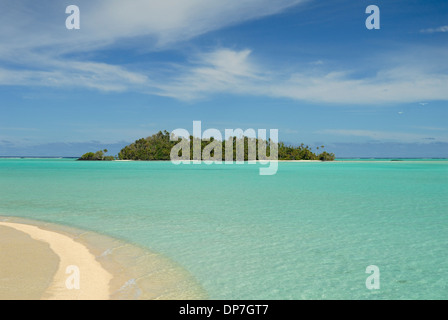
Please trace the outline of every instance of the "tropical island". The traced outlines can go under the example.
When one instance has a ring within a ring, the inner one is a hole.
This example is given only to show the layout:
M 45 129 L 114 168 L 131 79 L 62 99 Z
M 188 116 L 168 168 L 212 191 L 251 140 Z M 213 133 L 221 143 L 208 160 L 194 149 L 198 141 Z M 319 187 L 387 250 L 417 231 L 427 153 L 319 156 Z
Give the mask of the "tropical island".
M 95 152 L 96 153 L 90 152 L 86 153 L 79 158 L 78 160 L 87 161 L 109 161 L 116 160 L 116 157 L 112 156 L 107 156 L 104 154 L 108 152 L 107 148 L 106 149 Z
M 166 131 L 161 131 L 149 137 L 140 139 L 122 149 L 117 156 L 106 156 L 107 149 L 94 153 L 90 152 L 83 155 L 77 160 L 98 161 L 125 160 L 156 161 L 167 161 L 171 160 L 171 154 L 172 150 L 180 141 L 172 141 L 170 132 Z M 195 143 L 201 147 L 201 156 L 206 147 L 208 151 L 212 143 L 221 143 L 222 147 L 222 160 L 225 160 L 226 150 L 226 144 L 233 144 L 233 161 L 237 160 L 237 149 L 238 143 L 244 144 L 244 160 L 249 161 L 250 143 L 256 148 L 256 158 L 260 161 L 258 153 L 259 146 L 266 146 L 266 154 L 269 158 L 271 148 L 274 143 L 269 139 L 267 141 L 255 138 L 251 138 L 244 136 L 240 138 L 234 137 L 224 141 L 217 141 L 212 138 L 207 141 L 191 136 L 189 139 L 190 149 L 190 155 L 185 155 L 190 159 L 194 159 L 193 149 Z M 286 145 L 282 142 L 279 142 L 276 147 L 278 148 L 278 160 L 304 160 L 333 161 L 335 157 L 334 153 L 330 153 L 322 150 L 325 146 L 317 147 L 315 152 L 307 145 L 302 144 L 299 146 Z M 214 149 L 210 151 L 210 156 L 214 156 Z M 202 157 L 201 160 L 209 160 Z

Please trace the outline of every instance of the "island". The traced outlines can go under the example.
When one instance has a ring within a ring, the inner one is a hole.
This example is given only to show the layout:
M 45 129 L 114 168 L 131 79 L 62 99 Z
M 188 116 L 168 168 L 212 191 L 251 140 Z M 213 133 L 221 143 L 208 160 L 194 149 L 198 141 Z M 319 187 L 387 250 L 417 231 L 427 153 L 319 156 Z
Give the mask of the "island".
M 267 141 L 255 138 L 251 138 L 244 136 L 240 138 L 233 137 L 225 141 L 218 141 L 210 138 L 208 142 L 195 137 L 190 136 L 189 140 L 184 140 L 189 142 L 189 155 L 182 155 L 195 160 L 194 148 L 200 146 L 201 150 L 200 155 L 209 154 L 213 157 L 217 146 L 222 149 L 222 160 L 225 161 L 226 151 L 226 144 L 232 144 L 233 148 L 233 161 L 237 160 L 237 147 L 240 142 L 244 145 L 244 160 L 248 162 L 250 153 L 250 144 L 256 148 L 256 160 L 259 160 L 259 146 L 265 146 L 267 159 L 269 157 L 271 148 L 277 147 L 278 151 L 278 160 L 304 160 L 333 161 L 336 155 L 323 150 L 324 146 L 317 147 L 315 152 L 307 145 L 301 144 L 298 146 L 287 145 L 280 141 L 275 147 L 273 142 L 269 139 Z M 86 153 L 77 160 L 92 161 L 131 160 L 150 161 L 167 161 L 171 160 L 171 153 L 174 147 L 184 138 L 172 139 L 173 137 L 169 132 L 165 130 L 148 137 L 140 139 L 122 149 L 117 156 L 106 156 L 107 149 L 100 151 Z M 210 160 L 201 156 L 201 160 Z M 214 148 L 210 148 L 213 144 Z M 207 152 L 202 151 L 207 150 Z
M 104 154 L 108 152 L 107 148 L 106 149 L 95 152 L 96 153 L 90 152 L 86 153 L 79 158 L 78 160 L 83 161 L 111 161 L 116 159 L 116 157 L 112 156 L 107 156 Z

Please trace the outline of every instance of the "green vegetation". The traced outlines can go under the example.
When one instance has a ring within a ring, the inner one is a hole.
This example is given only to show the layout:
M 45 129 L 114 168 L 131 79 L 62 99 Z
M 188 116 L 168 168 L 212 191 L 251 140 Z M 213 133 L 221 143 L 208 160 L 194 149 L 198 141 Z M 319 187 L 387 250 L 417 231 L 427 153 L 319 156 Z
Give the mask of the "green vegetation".
M 120 151 L 118 155 L 118 159 L 123 160 L 170 160 L 170 154 L 172 147 L 176 145 L 179 142 L 170 141 L 170 134 L 166 130 L 162 133 L 160 130 L 158 133 L 146 138 L 139 139 L 132 144 L 124 148 Z
M 179 143 L 179 141 L 170 141 L 170 132 L 166 131 L 160 132 L 149 137 L 140 139 L 122 149 L 118 155 L 118 159 L 123 160 L 170 160 L 170 154 L 173 147 Z M 333 161 L 335 157 L 334 153 L 329 153 L 325 151 L 318 153 L 313 152 L 311 148 L 302 144 L 298 147 L 288 146 L 281 142 L 278 145 L 278 160 L 310 160 Z M 265 143 L 266 147 L 266 154 L 269 158 L 271 146 L 271 140 L 265 141 L 258 139 L 245 137 L 239 138 L 233 137 L 233 141 L 229 140 L 222 142 L 222 160 L 225 160 L 226 148 L 226 144 L 233 143 L 233 160 L 236 160 L 236 151 L 238 142 L 244 139 L 244 159 L 248 161 L 249 147 L 250 144 L 256 145 L 257 155 L 257 160 L 259 160 L 258 153 L 258 146 Z M 189 159 L 194 159 L 193 150 L 193 143 L 201 144 L 201 154 L 205 147 L 209 145 L 215 141 L 212 137 L 210 141 L 201 141 L 200 139 L 190 136 L 190 154 Z M 214 156 L 214 151 L 211 151 L 209 155 Z M 316 150 L 325 148 L 322 146 Z
M 324 151 L 319 154 L 312 151 L 312 150 L 309 146 L 305 146 L 303 143 L 297 147 L 291 146 L 287 146 L 280 141 L 278 151 L 278 156 L 279 160 L 310 160 L 333 161 L 335 158 L 335 154 Z M 324 149 L 324 146 L 321 146 L 320 149 Z M 319 146 L 315 149 L 319 150 Z
M 122 160 L 143 160 L 147 161 L 164 160 L 171 160 L 170 156 L 172 148 L 181 142 L 179 141 L 170 141 L 170 133 L 165 130 L 164 132 L 160 131 L 156 134 L 149 137 L 140 139 L 122 149 L 119 153 L 117 157 L 109 156 L 105 156 L 107 149 L 95 153 L 91 152 L 85 154 L 77 160 L 100 161 L 108 161 L 117 159 Z M 270 140 L 266 141 L 260 139 L 244 137 L 240 138 L 233 137 L 224 142 L 216 141 L 212 138 L 208 141 L 203 141 L 190 135 L 190 155 L 186 158 L 196 160 L 193 153 L 194 149 L 194 144 L 201 145 L 201 153 L 207 146 L 211 149 L 213 143 L 222 145 L 222 160 L 225 160 L 226 152 L 226 144 L 233 143 L 233 160 L 236 160 L 237 154 L 237 146 L 244 141 L 244 160 L 248 161 L 250 146 L 252 146 L 256 152 L 256 159 L 260 160 L 258 153 L 259 146 L 266 145 L 266 151 L 261 153 L 267 156 L 262 158 L 269 158 L 271 149 L 276 147 Z M 332 161 L 336 158 L 334 154 L 323 151 L 321 153 L 313 152 L 311 148 L 302 144 L 298 147 L 294 146 L 288 146 L 281 142 L 277 144 L 278 152 L 278 160 L 311 160 Z M 210 156 L 214 157 L 216 148 L 210 151 Z M 324 148 L 324 146 L 315 148 L 318 150 Z M 202 159 L 200 160 L 212 160 L 212 158 Z M 179 156 L 182 156 L 181 151 Z
M 103 150 L 101 150 L 94 153 L 93 152 L 89 152 L 81 156 L 82 157 L 77 160 L 86 161 L 110 161 L 115 160 L 115 157 L 111 156 L 105 156 L 105 152 L 106 153 L 109 151 L 106 149 Z

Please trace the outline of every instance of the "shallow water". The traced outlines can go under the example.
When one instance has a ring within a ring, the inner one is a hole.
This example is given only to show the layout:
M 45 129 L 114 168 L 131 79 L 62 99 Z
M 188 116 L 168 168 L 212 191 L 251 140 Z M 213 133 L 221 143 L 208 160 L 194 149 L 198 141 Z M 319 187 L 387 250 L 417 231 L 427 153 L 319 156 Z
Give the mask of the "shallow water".
M 0 216 L 0 223 L 4 222 L 31 225 L 48 231 L 60 233 L 71 238 L 85 246 L 101 265 L 112 277 L 110 282 L 106 284 L 109 288 L 109 299 L 116 300 L 186 300 L 208 299 L 207 294 L 193 276 L 183 268 L 164 256 L 146 249 L 140 246 L 126 242 L 98 233 L 52 223 L 13 217 Z M 16 254 L 10 251 L 5 254 L 7 258 L 3 263 L 3 280 L 0 284 L 0 295 L 9 300 L 14 299 L 66 299 L 58 293 L 60 284 L 56 284 L 56 289 L 48 289 L 54 280 L 54 274 L 60 263 L 58 258 L 45 242 L 37 241 L 31 241 L 27 244 L 31 249 L 26 248 L 17 236 L 11 238 L 10 229 L 8 234 L 0 234 L 3 247 L 8 246 L 8 241 L 19 241 L 15 250 L 19 249 L 19 255 L 11 260 L 11 254 Z M 80 275 L 83 280 L 89 278 L 83 276 L 89 271 L 83 270 Z M 42 249 L 38 250 L 39 245 L 45 247 L 46 251 Z M 27 259 L 29 264 L 22 265 Z M 7 270 L 12 268 L 17 268 L 17 270 Z M 20 254 L 26 254 L 22 258 Z M 25 233 L 21 235 L 27 237 Z
M 64 159 L 0 159 L 0 215 L 23 217 L 53 222 L 102 233 L 124 240 L 163 254 L 192 274 L 213 299 L 448 299 L 448 287 L 448 161 L 346 161 L 321 163 L 279 163 L 278 173 L 273 176 L 259 176 L 259 165 L 174 165 L 168 162 L 80 162 Z M 380 290 L 366 289 L 366 268 L 371 264 L 380 268 Z

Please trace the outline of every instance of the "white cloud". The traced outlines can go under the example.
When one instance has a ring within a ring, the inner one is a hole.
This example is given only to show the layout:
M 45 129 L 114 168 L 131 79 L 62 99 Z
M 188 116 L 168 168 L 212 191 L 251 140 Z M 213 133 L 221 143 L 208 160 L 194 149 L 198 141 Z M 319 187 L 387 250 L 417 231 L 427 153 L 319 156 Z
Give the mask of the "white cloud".
M 140 86 L 148 82 L 148 78 L 144 75 L 128 71 L 121 67 L 102 63 L 90 62 L 67 62 L 52 60 L 46 61 L 45 69 L 51 71 L 33 70 L 15 70 L 0 68 L 0 85 L 34 85 L 56 87 L 82 87 L 106 91 L 123 91 L 128 90 L 132 87 Z M 41 69 L 44 66 L 40 65 Z
M 182 100 L 193 100 L 210 94 L 219 93 L 250 93 L 248 86 L 263 79 L 263 75 L 259 71 L 249 60 L 250 50 L 235 51 L 227 49 L 220 49 L 206 54 L 202 54 L 194 61 L 192 66 L 185 68 L 181 68 L 181 74 L 173 79 L 166 79 L 160 84 L 154 85 L 157 89 L 156 94 L 173 97 Z
M 87 25 L 87 27 L 99 25 L 102 27 L 99 33 L 108 35 L 113 34 L 114 38 L 151 34 L 156 36 L 159 45 L 191 38 L 201 34 L 245 21 L 275 14 L 305 1 L 301 0 L 231 0 L 221 1 L 199 0 L 166 0 L 162 1 L 156 0 L 139 0 L 127 1 L 124 5 L 122 0 L 100 1 L 87 17 L 92 23 Z
M 80 0 L 76 1 L 76 5 L 80 8 L 81 22 L 81 30 L 67 30 L 65 26 L 65 20 L 68 16 L 65 12 L 66 6 L 73 3 L 64 0 L 56 3 L 51 1 L 39 2 L 29 0 L 21 1 L 0 0 L 0 6 L 2 10 L 2 18 L 0 22 L 0 41 L 2 45 L 0 53 L 11 54 L 18 49 L 42 49 L 49 48 L 53 52 L 72 52 L 76 50 L 82 51 L 114 44 L 125 38 L 129 39 L 144 36 L 148 38 L 139 38 L 139 46 L 149 48 L 164 46 L 180 41 L 184 41 L 208 32 L 247 21 L 279 13 L 308 0 L 231 0 L 221 1 L 199 0 L 126 0 L 98 0 L 94 1 Z
M 318 66 L 320 65 L 323 65 L 324 63 L 325 62 L 321 60 L 317 60 L 312 62 L 309 64 Z
M 107 91 L 134 90 L 144 92 L 158 91 L 163 94 L 159 87 L 164 87 L 163 83 L 152 83 L 148 72 L 128 70 L 124 67 L 98 62 L 81 61 L 66 57 L 72 53 L 89 52 L 111 46 L 121 46 L 133 41 L 139 50 L 159 50 L 180 41 L 185 41 L 208 32 L 247 21 L 279 13 L 284 10 L 309 0 L 231 0 L 221 1 L 199 0 L 132 0 L 124 1 L 120 0 L 76 1 L 81 13 L 81 30 L 67 30 L 65 26 L 65 7 L 73 3 L 65 0 L 55 3 L 50 1 L 38 2 L 29 0 L 19 1 L 0 0 L 2 15 L 0 22 L 0 85 L 30 85 L 84 87 Z M 238 62 L 249 52 L 216 51 L 215 53 L 203 55 L 215 68 L 196 69 L 196 76 L 205 79 L 214 79 L 214 84 L 230 82 L 234 79 L 248 75 L 251 71 Z
M 299 73 L 293 74 L 289 80 L 277 85 L 271 87 L 270 91 L 273 96 L 280 97 L 286 97 L 294 99 L 321 103 L 354 104 L 380 104 L 413 102 L 423 100 L 448 100 L 448 91 L 445 89 L 448 82 L 448 75 L 424 72 L 417 70 L 412 70 L 412 65 L 407 68 L 407 74 L 403 74 L 401 68 L 386 70 L 381 70 L 373 77 L 357 78 L 351 77 L 351 74 L 347 72 L 329 72 L 323 75 L 315 75 L 307 73 Z
M 158 86 L 158 94 L 169 96 L 183 100 L 192 100 L 216 93 L 230 93 L 293 99 L 293 100 L 332 104 L 352 104 L 369 105 L 417 102 L 424 100 L 448 100 L 448 92 L 446 88 L 448 81 L 448 75 L 435 72 L 433 66 L 425 67 L 417 66 L 410 64 L 397 65 L 393 68 L 380 69 L 374 76 L 359 78 L 355 78 L 349 71 L 336 71 L 321 69 L 318 74 L 315 67 L 301 71 L 292 70 L 288 73 L 281 73 L 273 71 L 268 67 L 255 64 L 250 50 L 234 51 L 227 49 L 220 49 L 207 55 L 201 55 L 202 60 L 197 61 L 191 66 L 179 70 L 179 75 L 173 79 L 165 79 L 162 85 Z
M 440 33 L 448 32 L 448 25 L 444 26 L 441 26 L 437 28 L 433 28 L 423 29 L 419 31 L 422 33 L 427 33 L 431 34 L 432 33 L 437 33 L 442 32 Z
M 448 128 L 435 127 L 427 126 L 412 126 L 412 128 L 417 129 L 427 130 L 432 131 L 448 131 Z
M 89 52 L 109 46 L 118 45 L 135 41 L 135 48 L 151 50 L 160 49 L 214 30 L 278 13 L 308 0 L 231 0 L 221 1 L 199 0 L 172 0 L 162 1 L 138 0 L 122 1 L 118 0 L 76 1 L 81 11 L 81 30 L 66 30 L 65 25 L 65 7 L 71 2 L 63 0 L 57 3 L 48 2 L 0 0 L 3 15 L 0 24 L 0 85 L 38 85 L 60 87 L 82 87 L 105 91 L 125 91 L 129 90 L 170 97 L 181 100 L 194 100 L 220 93 L 249 95 L 290 99 L 317 103 L 373 105 L 441 100 L 448 100 L 446 60 L 446 50 L 433 50 L 433 54 L 419 49 L 425 59 L 409 54 L 409 48 L 394 53 L 388 63 L 379 62 L 376 74 L 362 77 L 354 75 L 362 72 L 362 67 L 354 66 L 352 70 L 333 70 L 320 60 L 282 72 L 266 63 L 257 63 L 251 49 L 241 50 L 222 48 L 198 54 L 182 65 L 170 65 L 164 70 L 147 70 L 136 65 L 118 66 L 101 62 L 87 61 Z M 70 53 L 86 52 L 84 60 L 69 58 Z
M 433 67 L 425 67 L 409 64 L 397 65 L 393 68 L 382 68 L 375 75 L 355 78 L 349 71 L 336 71 L 313 67 L 300 71 L 278 72 L 265 65 L 261 66 L 254 61 L 252 50 L 235 50 L 221 48 L 210 52 L 199 54 L 184 65 L 170 65 L 169 70 L 151 74 L 145 70 L 131 71 L 123 67 L 103 63 L 56 60 L 46 57 L 39 56 L 39 66 L 45 70 L 10 70 L 0 67 L 0 84 L 56 86 L 54 87 L 71 86 L 84 87 L 106 91 L 122 91 L 131 90 L 189 101 L 205 98 L 218 93 L 249 95 L 291 99 L 316 103 L 352 105 L 377 105 L 438 100 L 448 100 L 448 92 L 446 88 L 448 81 L 448 74 L 437 73 Z

